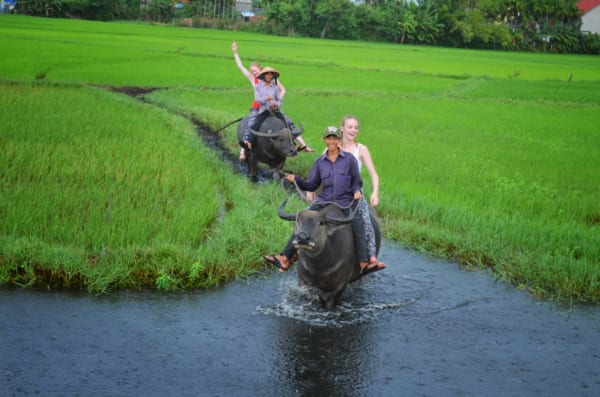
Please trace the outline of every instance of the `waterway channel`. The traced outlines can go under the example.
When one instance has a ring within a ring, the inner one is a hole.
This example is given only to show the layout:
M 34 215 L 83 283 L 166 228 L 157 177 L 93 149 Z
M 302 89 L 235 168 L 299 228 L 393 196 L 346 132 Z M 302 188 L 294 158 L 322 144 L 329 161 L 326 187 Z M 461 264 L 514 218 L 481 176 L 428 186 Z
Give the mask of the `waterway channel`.
M 99 296 L 80 293 L 36 291 L 20 289 L 0 290 L 0 396 L 419 396 L 600 396 L 600 306 L 563 307 L 537 299 L 493 278 L 487 271 L 465 271 L 455 264 L 421 256 L 385 241 L 380 257 L 389 267 L 352 285 L 335 311 L 326 311 L 297 285 L 295 272 L 281 273 L 270 269 L 257 276 L 231 283 L 214 290 L 176 293 L 122 292 Z

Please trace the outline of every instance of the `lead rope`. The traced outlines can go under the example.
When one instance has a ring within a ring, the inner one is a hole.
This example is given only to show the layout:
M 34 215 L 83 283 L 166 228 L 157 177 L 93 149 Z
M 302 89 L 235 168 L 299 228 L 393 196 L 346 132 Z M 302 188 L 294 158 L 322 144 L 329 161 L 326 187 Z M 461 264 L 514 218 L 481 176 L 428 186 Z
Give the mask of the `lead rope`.
M 297 193 L 302 199 L 305 202 L 309 204 L 311 203 L 307 198 L 305 193 L 300 189 L 296 182 L 294 180 L 293 184 Z M 289 198 L 289 194 L 285 188 L 284 183 L 288 180 L 284 178 L 289 174 L 285 172 L 280 170 L 279 173 L 282 176 L 281 181 L 281 185 L 282 189 L 286 195 L 287 198 Z
M 358 200 L 354 200 L 348 207 L 343 207 L 333 202 L 327 202 L 319 203 L 324 205 L 331 204 L 336 206 L 341 209 L 346 209 L 350 208 L 352 213 L 353 217 L 358 209 Z M 297 193 L 302 199 L 305 203 L 311 204 L 311 201 L 308 200 L 305 194 L 299 187 L 295 180 L 294 183 L 295 189 Z M 287 191 L 284 186 L 284 182 L 288 180 L 284 178 L 289 174 L 279 170 L 279 174 L 282 175 L 281 181 L 281 185 L 282 189 L 285 193 L 287 198 L 289 198 L 289 195 Z M 356 205 L 352 209 L 352 204 L 356 201 Z

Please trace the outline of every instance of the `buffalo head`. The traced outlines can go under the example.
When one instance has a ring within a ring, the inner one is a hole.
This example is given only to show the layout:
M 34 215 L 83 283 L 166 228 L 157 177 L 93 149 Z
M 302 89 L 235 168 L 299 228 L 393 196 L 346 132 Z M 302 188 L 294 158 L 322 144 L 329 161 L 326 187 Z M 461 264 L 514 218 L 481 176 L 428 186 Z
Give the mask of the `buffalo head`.
M 321 210 L 304 210 L 296 214 L 290 214 L 285 212 L 285 207 L 287 203 L 287 199 L 279 206 L 278 214 L 281 219 L 291 221 L 295 221 L 294 237 L 292 242 L 297 249 L 302 249 L 308 251 L 318 251 L 324 247 L 327 240 L 336 230 L 352 222 L 354 215 L 352 212 L 347 216 L 340 216 L 341 212 L 336 208 L 332 208 L 326 207 Z
M 270 115 L 261 124 L 259 131 L 250 130 L 255 139 L 251 150 L 247 150 L 246 155 L 247 160 L 246 163 L 248 172 L 252 179 L 256 182 L 259 169 L 259 163 L 264 163 L 269 167 L 274 177 L 278 179 L 279 173 L 284 167 L 287 157 L 293 156 L 297 154 L 297 150 L 294 145 L 293 138 L 290 132 L 286 127 L 284 121 L 277 117 Z M 243 137 L 245 133 L 249 128 L 248 124 L 249 118 L 247 115 L 238 125 L 237 136 L 241 146 L 244 146 L 243 141 Z
M 292 135 L 288 128 L 284 128 L 276 132 L 269 130 L 266 132 L 257 131 L 250 129 L 250 132 L 258 138 L 263 138 L 269 142 L 266 146 L 270 146 L 273 156 L 278 156 L 289 157 L 297 155 L 297 150 L 294 144 Z
M 353 230 L 350 224 L 355 214 L 351 210 L 349 215 L 345 216 L 343 210 L 334 205 L 328 205 L 317 211 L 310 209 L 293 214 L 285 212 L 287 198 L 279 207 L 278 214 L 280 218 L 290 221 L 295 221 L 295 228 L 292 242 L 298 251 L 297 270 L 299 284 L 318 291 L 320 297 L 326 308 L 331 309 L 335 307 L 348 284 L 362 277 L 355 249 Z M 376 215 L 370 207 L 370 213 L 376 236 L 377 251 L 380 245 L 379 226 Z

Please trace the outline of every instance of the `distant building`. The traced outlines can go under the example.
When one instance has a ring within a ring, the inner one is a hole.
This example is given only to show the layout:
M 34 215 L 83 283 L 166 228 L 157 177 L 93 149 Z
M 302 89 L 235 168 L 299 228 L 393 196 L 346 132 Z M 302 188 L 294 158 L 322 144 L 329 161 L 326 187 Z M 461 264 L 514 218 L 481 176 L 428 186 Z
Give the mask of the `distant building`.
M 252 7 L 252 0 L 236 0 L 234 9 L 239 15 L 241 20 L 246 21 L 250 21 L 254 19 L 256 15 Z
M 245 12 L 252 12 L 252 0 L 236 0 L 235 3 L 235 11 L 240 13 Z
M 589 32 L 593 33 L 600 34 L 600 0 L 582 0 L 577 3 L 577 7 L 583 12 L 582 18 L 582 22 L 581 31 L 585 32 Z

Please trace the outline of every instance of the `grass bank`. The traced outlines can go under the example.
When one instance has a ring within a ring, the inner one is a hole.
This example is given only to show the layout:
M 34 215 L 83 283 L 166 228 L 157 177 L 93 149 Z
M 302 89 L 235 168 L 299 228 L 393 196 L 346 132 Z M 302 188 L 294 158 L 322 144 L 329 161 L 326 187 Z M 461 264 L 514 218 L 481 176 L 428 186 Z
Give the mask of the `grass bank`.
M 449 258 L 471 267 L 490 266 L 497 276 L 541 296 L 574 301 L 600 302 L 600 158 L 600 57 L 489 52 L 276 37 L 242 33 L 142 25 L 0 16 L 1 48 L 3 73 L 0 94 L 2 147 L 0 209 L 0 279 L 3 284 L 67 286 L 102 292 L 112 288 L 189 288 L 209 286 L 260 270 L 260 255 L 281 248 L 290 228 L 274 214 L 283 194 L 277 185 L 252 185 L 216 158 L 199 140 L 193 125 L 177 114 L 193 116 L 216 128 L 246 113 L 251 97 L 250 87 L 234 65 L 229 44 L 237 39 L 243 59 L 277 67 L 288 90 L 283 110 L 305 126 L 305 140 L 319 148 L 322 127 L 338 123 L 344 114 L 355 114 L 361 121 L 361 139 L 372 150 L 381 180 L 381 215 L 387 237 L 424 252 Z M 112 85 L 162 88 L 145 97 L 145 103 L 97 87 Z M 290 160 L 286 167 L 302 174 L 307 172 L 315 156 L 304 155 Z M 236 148 L 234 125 L 221 132 L 233 152 Z

